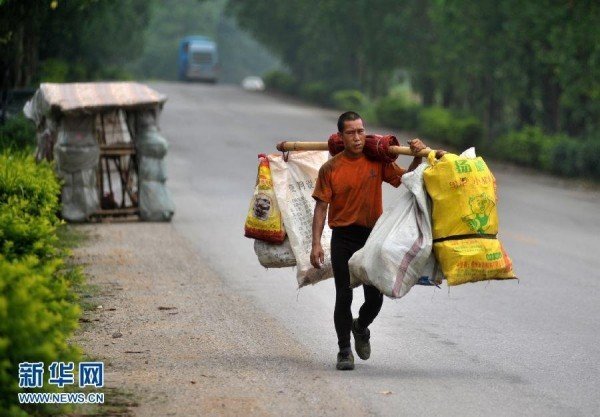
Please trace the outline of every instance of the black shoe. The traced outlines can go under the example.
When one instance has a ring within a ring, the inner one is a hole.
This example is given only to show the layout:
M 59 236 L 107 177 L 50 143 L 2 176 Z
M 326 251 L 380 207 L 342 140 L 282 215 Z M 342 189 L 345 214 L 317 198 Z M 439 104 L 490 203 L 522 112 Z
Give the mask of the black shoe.
M 355 343 L 355 350 L 358 356 L 363 360 L 369 359 L 371 351 L 370 342 L 370 332 L 368 328 L 360 329 L 358 323 L 358 319 L 353 319 L 352 326 L 352 333 L 354 337 Z
M 336 369 L 339 370 L 353 370 L 355 366 L 354 365 L 354 357 L 351 351 L 347 352 L 339 352 L 337 355 L 337 360 Z

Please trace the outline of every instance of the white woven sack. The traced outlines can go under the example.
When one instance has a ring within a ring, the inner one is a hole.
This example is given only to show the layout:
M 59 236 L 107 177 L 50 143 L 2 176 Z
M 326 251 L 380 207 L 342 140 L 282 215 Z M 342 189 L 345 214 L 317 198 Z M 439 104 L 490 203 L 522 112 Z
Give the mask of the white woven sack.
M 310 254 L 312 247 L 312 222 L 314 211 L 315 201 L 312 196 L 320 167 L 328 160 L 328 153 L 323 151 L 301 151 L 297 152 L 290 152 L 287 163 L 281 155 L 268 155 L 276 197 L 297 264 L 297 280 L 300 287 L 318 282 L 333 276 L 330 253 L 331 230 L 326 223 L 323 231 L 321 243 L 325 254 L 325 261 L 320 269 L 314 268 L 310 262 Z
M 423 171 L 429 164 L 422 164 L 415 170 L 403 175 L 400 190 L 400 196 L 391 210 L 384 212 L 375 225 L 364 247 L 353 255 L 349 262 L 352 287 L 362 283 L 373 285 L 389 298 L 402 298 L 422 277 L 428 276 L 430 282 L 442 282 L 432 250 L 431 206 L 423 184 Z
M 296 260 L 288 237 L 287 236 L 282 244 L 275 244 L 256 239 L 254 243 L 254 250 L 261 265 L 266 268 L 280 268 L 296 266 Z

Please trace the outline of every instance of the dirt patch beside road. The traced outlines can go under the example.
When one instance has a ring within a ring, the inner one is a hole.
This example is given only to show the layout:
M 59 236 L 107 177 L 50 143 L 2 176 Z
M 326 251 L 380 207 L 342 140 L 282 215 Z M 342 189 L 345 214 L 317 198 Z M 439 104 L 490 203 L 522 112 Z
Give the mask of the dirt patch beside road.
M 327 416 L 358 416 L 367 414 L 359 403 L 346 395 L 343 387 L 333 386 L 327 375 L 333 365 L 319 363 L 275 320 L 261 311 L 224 284 L 217 274 L 206 266 L 188 242 L 177 234 L 171 224 L 137 223 L 116 223 L 76 226 L 90 236 L 85 244 L 73 252 L 76 262 L 84 265 L 90 283 L 100 289 L 92 300 L 98 307 L 84 316 L 85 323 L 77 341 L 90 356 L 106 363 L 105 382 L 107 386 L 132 392 L 140 405 L 132 410 L 138 416 L 282 416 L 322 415 Z

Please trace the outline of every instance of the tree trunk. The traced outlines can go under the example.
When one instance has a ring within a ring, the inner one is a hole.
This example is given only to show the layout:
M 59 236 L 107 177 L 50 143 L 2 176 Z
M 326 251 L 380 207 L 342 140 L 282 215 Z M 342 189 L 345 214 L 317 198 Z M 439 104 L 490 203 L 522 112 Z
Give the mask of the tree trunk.
M 537 79 L 533 62 L 534 50 L 530 42 L 527 42 L 524 47 L 525 52 L 522 59 L 525 70 L 526 84 L 524 95 L 519 100 L 517 111 L 518 113 L 518 126 L 521 128 L 527 125 L 534 125 L 535 121 L 534 110 L 535 110 L 534 103 L 535 98 L 534 93 L 535 84 Z
M 490 116 L 489 139 L 493 141 L 501 134 L 503 119 L 503 103 L 502 98 L 497 95 L 498 94 L 493 93 L 489 100 L 489 112 Z
M 38 72 L 38 49 L 37 47 L 38 43 L 37 34 L 33 31 L 28 31 L 24 41 L 24 49 L 25 64 L 23 70 L 24 71 L 23 78 L 23 86 L 30 86 L 32 83 L 35 76 Z
M 2 77 L 1 81 L 0 96 L 0 125 L 4 125 L 6 118 L 6 114 L 8 99 L 8 93 L 10 82 L 10 67 L 8 63 L 0 59 L 0 76 Z
M 430 106 L 434 105 L 435 99 L 435 83 L 432 77 L 428 76 L 422 76 L 417 79 L 417 88 L 421 93 L 423 101 L 423 106 Z
M 588 111 L 584 112 L 585 116 L 580 113 L 576 115 L 572 108 L 563 109 L 564 121 L 563 129 L 566 130 L 569 135 L 574 136 L 581 136 L 585 134 L 587 130 L 591 130 L 589 125 L 589 120 L 595 120 L 589 116 Z M 590 108 L 588 96 L 579 95 L 577 102 L 579 107 L 583 109 L 588 109 Z
M 489 141 L 493 141 L 500 133 L 500 129 L 502 125 L 502 98 L 499 96 L 495 87 L 496 82 L 491 75 L 488 74 L 484 76 L 483 84 L 483 88 L 486 105 L 484 113 L 484 125 L 487 132 L 486 139 Z
M 529 99 L 523 99 L 519 101 L 518 107 L 519 127 L 523 127 L 527 125 L 534 125 L 533 112 L 533 108 L 531 104 Z
M 13 74 L 14 78 L 13 81 L 15 87 L 21 87 L 23 83 L 23 75 L 22 71 L 24 62 L 24 49 L 23 45 L 24 37 L 24 26 L 22 21 L 20 21 L 17 28 L 15 32 L 15 36 L 14 41 L 15 49 L 14 47 L 15 55 L 13 65 Z
M 557 133 L 560 129 L 560 103 L 561 89 L 549 69 L 542 78 L 542 93 L 543 115 L 543 122 L 545 130 L 551 133 Z
M 444 90 L 442 96 L 442 103 L 443 107 L 448 108 L 450 108 L 454 103 L 454 91 L 453 86 L 449 85 L 444 88 Z

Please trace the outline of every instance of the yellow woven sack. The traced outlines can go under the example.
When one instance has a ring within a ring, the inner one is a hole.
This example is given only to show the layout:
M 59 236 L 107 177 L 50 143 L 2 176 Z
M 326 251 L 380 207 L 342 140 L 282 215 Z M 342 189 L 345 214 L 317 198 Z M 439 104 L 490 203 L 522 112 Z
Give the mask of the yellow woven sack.
M 440 160 L 435 160 L 435 153 L 430 153 L 429 158 L 430 167 L 424 171 L 424 180 L 427 191 L 433 202 L 432 216 L 433 220 L 433 240 L 451 236 L 475 234 L 486 234 L 491 235 L 498 233 L 498 222 L 496 206 L 496 193 L 495 178 L 481 157 L 474 159 L 462 158 L 458 155 L 447 153 Z
M 434 242 L 433 249 L 437 260 L 441 267 L 449 286 L 485 280 L 513 279 L 515 276 L 512 270 L 512 263 L 498 239 L 472 238 L 454 240 L 448 240 L 441 242 Z
M 286 234 L 281 215 L 276 199 L 268 160 L 266 155 L 261 154 L 259 157 L 259 163 L 256 184 L 253 196 L 251 200 L 245 224 L 245 236 L 250 238 L 259 239 L 268 242 L 280 244 L 283 243 Z
M 446 153 L 440 160 L 435 160 L 435 152 L 431 152 L 428 158 L 430 166 L 424 171 L 424 180 L 427 191 L 433 202 L 432 209 L 434 253 L 450 286 L 483 280 L 515 278 L 512 268 L 512 263 L 496 236 L 498 229 L 496 182 L 493 175 L 482 158 L 468 158 Z

